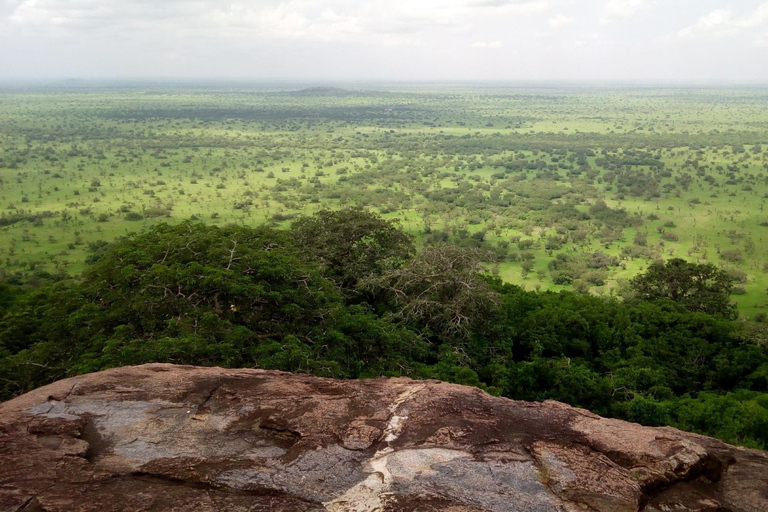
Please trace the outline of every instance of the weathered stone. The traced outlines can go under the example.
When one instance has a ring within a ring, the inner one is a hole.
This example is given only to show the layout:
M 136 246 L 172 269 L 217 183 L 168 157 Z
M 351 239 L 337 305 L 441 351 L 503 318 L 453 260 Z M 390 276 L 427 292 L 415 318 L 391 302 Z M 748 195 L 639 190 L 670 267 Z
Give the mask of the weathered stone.
M 527 403 L 492 397 L 476 389 L 431 381 L 413 381 L 406 378 L 340 381 L 261 370 L 233 370 L 153 364 L 111 370 L 60 381 L 0 405 L 0 511 L 277 511 L 391 512 L 570 511 L 710 511 L 755 512 L 768 510 L 768 456 L 762 452 L 732 447 L 719 441 L 669 428 L 649 428 L 599 416 L 555 402 Z

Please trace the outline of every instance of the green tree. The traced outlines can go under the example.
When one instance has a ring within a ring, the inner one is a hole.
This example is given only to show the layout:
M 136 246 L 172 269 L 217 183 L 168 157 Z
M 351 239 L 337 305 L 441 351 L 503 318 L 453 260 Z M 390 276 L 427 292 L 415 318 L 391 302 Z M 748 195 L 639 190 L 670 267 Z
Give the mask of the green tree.
M 384 268 L 399 265 L 411 258 L 415 252 L 412 236 L 402 231 L 396 221 L 388 221 L 375 214 L 360 208 L 347 208 L 338 211 L 322 210 L 311 216 L 302 217 L 293 223 L 292 228 L 295 243 L 322 266 L 324 275 L 333 280 L 342 290 L 353 290 L 360 280 L 368 276 L 381 274 Z
M 187 223 L 175 226 L 159 225 L 144 234 L 135 234 L 111 245 L 74 286 L 62 285 L 29 295 L 10 308 L 0 320 L 0 362 L 0 396 L 14 394 L 65 376 L 118 366 L 156 361 L 184 364 L 269 367 L 336 377 L 379 376 L 399 363 L 402 368 L 415 358 L 420 345 L 416 335 L 372 313 L 366 305 L 345 306 L 340 290 L 322 276 L 318 267 L 299 257 L 299 250 L 292 245 L 290 233 L 269 228 L 219 227 Z
M 498 294 L 491 290 L 487 280 L 480 274 L 485 270 L 480 261 L 492 256 L 478 250 L 447 245 L 426 247 L 423 252 L 402 267 L 389 270 L 378 277 L 367 280 L 365 284 L 370 290 L 387 295 L 397 308 L 397 314 L 408 322 L 414 322 L 424 325 L 443 339 L 464 338 L 477 328 L 490 320 L 498 304 Z
M 738 316 L 735 305 L 730 302 L 730 296 L 735 280 L 726 272 L 710 264 L 699 264 L 688 262 L 677 257 L 664 262 L 656 262 L 649 266 L 645 274 L 639 275 L 631 280 L 631 286 L 642 300 L 668 299 L 681 304 L 691 311 L 720 315 L 730 319 Z

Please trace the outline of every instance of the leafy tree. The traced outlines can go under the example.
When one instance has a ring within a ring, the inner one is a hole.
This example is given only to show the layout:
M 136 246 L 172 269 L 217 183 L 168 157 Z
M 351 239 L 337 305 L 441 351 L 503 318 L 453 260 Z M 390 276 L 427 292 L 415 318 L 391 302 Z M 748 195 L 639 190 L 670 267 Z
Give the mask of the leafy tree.
M 483 257 L 491 257 L 478 250 L 447 245 L 426 247 L 423 252 L 402 267 L 391 269 L 380 276 L 365 281 L 367 288 L 387 295 L 397 308 L 397 315 L 407 321 L 422 324 L 443 339 L 462 338 L 491 318 L 497 306 L 498 296 L 480 274 L 484 269 L 480 262 Z
M 301 259 L 288 232 L 266 228 L 216 227 L 187 223 L 175 226 L 158 225 L 145 234 L 136 234 L 110 245 L 100 259 L 89 268 L 76 286 L 61 286 L 34 293 L 9 309 L 0 320 L 0 352 L 11 353 L 0 365 L 0 371 L 5 377 L 6 393 L 15 393 L 64 376 L 117 366 L 155 361 L 189 364 L 270 367 L 340 377 L 381 374 L 403 360 L 409 362 L 418 357 L 419 343 L 417 336 L 370 312 L 365 305 L 345 307 L 340 291 L 311 264 Z M 304 354 L 292 358 L 285 354 Z
M 648 300 L 668 299 L 681 304 L 691 311 L 720 315 L 730 319 L 738 316 L 735 305 L 729 301 L 734 282 L 733 278 L 726 272 L 710 264 L 691 263 L 679 258 L 675 258 L 664 262 L 655 262 L 651 264 L 645 274 L 639 275 L 631 280 L 631 286 L 637 293 L 639 299 Z
M 378 275 L 388 266 L 398 265 L 412 257 L 415 252 L 412 236 L 407 234 L 400 229 L 396 221 L 388 221 L 375 214 L 360 208 L 347 208 L 339 211 L 322 210 L 310 217 L 302 217 L 293 223 L 292 228 L 295 243 L 310 256 L 320 263 L 325 276 L 331 279 L 343 290 L 352 290 L 361 279 L 373 275 Z

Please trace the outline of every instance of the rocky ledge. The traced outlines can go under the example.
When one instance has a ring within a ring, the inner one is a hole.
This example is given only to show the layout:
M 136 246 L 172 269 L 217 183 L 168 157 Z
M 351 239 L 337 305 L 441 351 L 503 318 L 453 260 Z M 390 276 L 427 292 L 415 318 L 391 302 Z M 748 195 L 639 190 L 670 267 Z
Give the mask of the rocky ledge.
M 205 368 L 152 364 L 111 370 L 60 381 L 0 405 L 0 511 L 323 511 L 473 511 L 728 511 L 765 512 L 768 508 L 768 456 L 762 452 L 733 447 L 718 441 L 668 428 L 650 428 L 599 416 L 555 402 L 527 403 L 492 397 L 475 388 L 403 378 L 351 381 L 338 381 L 272 371 Z

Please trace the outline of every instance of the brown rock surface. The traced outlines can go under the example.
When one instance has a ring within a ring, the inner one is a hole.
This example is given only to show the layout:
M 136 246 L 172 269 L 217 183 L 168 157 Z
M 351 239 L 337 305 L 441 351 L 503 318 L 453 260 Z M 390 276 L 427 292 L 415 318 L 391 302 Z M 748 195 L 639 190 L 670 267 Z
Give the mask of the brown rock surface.
M 60 381 L 0 405 L 0 511 L 57 512 L 99 511 L 424 511 L 473 512 L 484 511 L 768 511 L 768 457 L 765 453 L 732 447 L 716 440 L 667 428 L 649 428 L 599 416 L 555 402 L 525 403 L 490 396 L 474 388 L 402 378 L 355 381 L 339 381 L 262 370 L 234 370 L 155 364 L 111 370 Z

